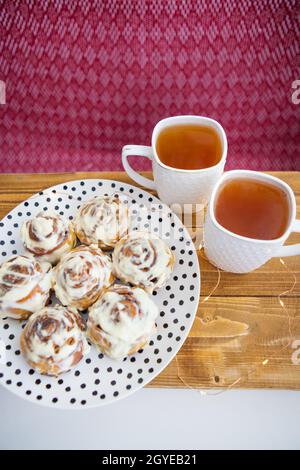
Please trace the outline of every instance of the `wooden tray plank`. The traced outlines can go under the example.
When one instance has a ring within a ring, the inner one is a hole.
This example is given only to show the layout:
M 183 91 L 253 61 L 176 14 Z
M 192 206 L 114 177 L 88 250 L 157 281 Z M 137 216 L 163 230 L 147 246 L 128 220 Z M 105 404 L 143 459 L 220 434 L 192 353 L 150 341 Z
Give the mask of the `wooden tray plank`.
M 210 393 L 218 393 L 225 388 L 284 388 L 300 390 L 300 366 L 292 362 L 293 355 L 300 360 L 300 342 L 299 346 L 299 356 L 295 355 L 298 349 L 292 347 L 294 340 L 300 340 L 300 257 L 285 258 L 284 262 L 290 273 L 277 259 L 273 259 L 257 271 L 243 275 L 238 275 L 221 272 L 219 285 L 211 297 L 205 301 L 215 287 L 218 277 L 218 270 L 209 264 L 201 250 L 198 255 L 201 266 L 202 281 L 201 298 L 196 319 L 188 338 L 175 360 L 156 378 L 150 383 L 151 387 L 180 387 L 211 388 Z M 0 174 L 0 219 L 19 203 L 33 194 L 52 185 L 72 180 L 90 178 L 116 179 L 130 184 L 134 184 L 123 172 L 90 173 L 76 173 L 48 174 Z M 273 172 L 274 175 L 286 181 L 295 192 L 297 201 L 297 214 L 300 219 L 300 172 Z M 281 296 L 286 309 L 281 308 L 278 295 L 291 288 L 295 276 L 297 283 L 295 288 Z M 292 234 L 288 243 L 300 243 L 300 234 Z M 197 225 L 200 231 L 203 224 L 203 217 Z M 150 172 L 144 172 L 144 176 L 150 176 Z

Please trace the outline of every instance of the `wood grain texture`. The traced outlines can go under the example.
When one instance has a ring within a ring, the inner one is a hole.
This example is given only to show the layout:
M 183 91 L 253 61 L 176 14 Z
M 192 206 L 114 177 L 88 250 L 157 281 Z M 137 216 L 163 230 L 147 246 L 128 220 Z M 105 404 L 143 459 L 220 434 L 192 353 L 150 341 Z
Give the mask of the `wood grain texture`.
M 181 387 L 210 388 L 212 394 L 227 388 L 283 388 L 300 390 L 300 257 L 285 258 L 285 265 L 275 258 L 251 274 L 239 275 L 221 272 L 220 283 L 209 299 L 205 301 L 216 285 L 219 273 L 205 258 L 202 249 L 198 254 L 201 270 L 201 298 L 196 319 L 188 338 L 177 357 L 150 385 L 156 387 Z M 101 173 L 26 174 L 0 174 L 0 219 L 19 203 L 33 194 L 47 187 L 72 180 L 90 178 L 113 179 L 127 183 L 134 184 L 125 173 Z M 300 172 L 276 172 L 271 173 L 287 182 L 295 192 L 297 203 L 297 215 L 300 219 Z M 196 230 L 200 241 L 203 221 L 203 215 L 191 223 L 186 222 L 191 232 Z M 300 242 L 300 234 L 293 234 L 287 243 Z M 299 365 L 295 365 L 292 361 L 293 352 L 295 359 L 299 358 Z M 292 348 L 294 340 L 299 340 L 298 347 Z M 294 289 L 287 293 L 295 279 L 296 283 Z M 281 299 L 284 303 L 284 309 L 280 304 L 279 295 L 283 293 Z M 142 173 L 146 176 L 151 177 L 150 173 Z

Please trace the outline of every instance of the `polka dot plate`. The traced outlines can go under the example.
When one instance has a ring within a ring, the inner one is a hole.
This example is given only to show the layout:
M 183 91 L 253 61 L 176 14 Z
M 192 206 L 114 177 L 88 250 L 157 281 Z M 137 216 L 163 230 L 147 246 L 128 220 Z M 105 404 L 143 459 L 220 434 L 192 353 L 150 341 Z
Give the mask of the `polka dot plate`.
M 0 319 L 0 383 L 14 393 L 33 402 L 56 408 L 73 409 L 92 407 L 108 404 L 133 393 L 148 383 L 164 369 L 182 346 L 188 334 L 196 314 L 200 292 L 200 271 L 196 252 L 189 234 L 177 216 L 157 198 L 138 188 L 115 181 L 90 179 L 65 183 L 47 189 L 23 202 L 10 212 L 0 223 L 0 259 L 1 263 L 10 256 L 24 252 L 20 239 L 20 227 L 23 221 L 42 211 L 52 210 L 67 218 L 72 220 L 78 207 L 86 200 L 99 195 L 120 193 L 128 205 L 132 220 L 132 230 L 147 230 L 163 238 L 173 251 L 176 257 L 175 267 L 172 276 L 164 287 L 153 293 L 153 299 L 159 307 L 159 315 L 157 321 L 157 330 L 147 347 L 122 361 L 115 361 L 101 354 L 93 345 L 89 354 L 71 371 L 56 378 L 40 375 L 28 366 L 20 353 L 19 339 L 21 330 L 25 323 L 9 319 Z

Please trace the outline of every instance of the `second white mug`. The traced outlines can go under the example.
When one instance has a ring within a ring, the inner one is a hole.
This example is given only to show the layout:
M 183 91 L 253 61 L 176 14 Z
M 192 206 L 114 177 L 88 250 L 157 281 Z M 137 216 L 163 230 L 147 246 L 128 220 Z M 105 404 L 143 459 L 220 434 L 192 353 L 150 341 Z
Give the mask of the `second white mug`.
M 187 204 L 192 205 L 198 204 L 205 205 L 209 200 L 213 187 L 221 176 L 223 172 L 227 154 L 227 140 L 225 132 L 221 125 L 216 121 L 207 117 L 186 115 L 171 117 L 159 121 L 152 132 L 151 147 L 138 145 L 127 145 L 122 148 L 122 162 L 125 170 L 132 179 L 139 184 L 149 189 L 156 190 L 160 199 L 165 203 L 169 205 L 178 204 L 182 206 Z M 215 165 L 204 169 L 192 170 L 179 169 L 168 166 L 161 162 L 157 153 L 156 148 L 157 139 L 160 133 L 164 128 L 184 124 L 192 124 L 212 127 L 217 132 L 221 142 L 222 150 L 221 160 Z M 132 155 L 146 157 L 152 161 L 154 181 L 144 177 L 134 170 L 129 164 L 128 157 Z
M 300 243 L 286 246 L 284 244 L 292 232 L 300 232 L 300 220 L 296 220 L 296 202 L 294 194 L 292 190 L 287 184 L 276 177 L 259 172 L 247 170 L 234 170 L 225 173 L 213 190 L 207 211 L 204 230 L 204 245 L 205 253 L 209 261 L 214 265 L 225 271 L 236 273 L 247 273 L 256 269 L 261 266 L 273 257 L 282 257 L 300 255 Z M 269 184 L 279 188 L 286 194 L 289 204 L 289 221 L 285 231 L 279 238 L 268 240 L 264 240 L 249 238 L 234 233 L 220 225 L 215 216 L 215 209 L 216 201 L 220 188 L 225 182 L 242 178 Z

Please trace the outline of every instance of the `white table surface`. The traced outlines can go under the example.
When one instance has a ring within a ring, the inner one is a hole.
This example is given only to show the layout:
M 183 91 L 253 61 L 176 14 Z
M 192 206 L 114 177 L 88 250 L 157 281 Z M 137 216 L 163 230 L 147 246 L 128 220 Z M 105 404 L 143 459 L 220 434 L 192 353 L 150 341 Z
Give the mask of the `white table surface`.
M 143 389 L 128 398 L 107 406 L 88 410 L 68 411 L 50 409 L 24 401 L 0 387 L 0 449 L 160 449 L 279 449 L 300 449 L 300 392 L 282 391 L 228 391 L 217 396 L 203 396 L 191 390 L 155 389 Z

